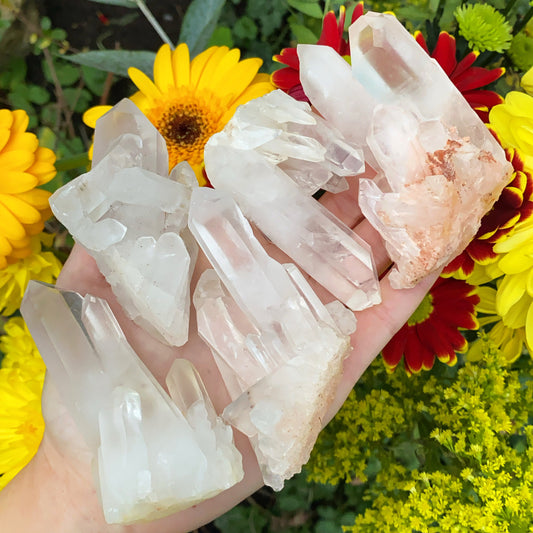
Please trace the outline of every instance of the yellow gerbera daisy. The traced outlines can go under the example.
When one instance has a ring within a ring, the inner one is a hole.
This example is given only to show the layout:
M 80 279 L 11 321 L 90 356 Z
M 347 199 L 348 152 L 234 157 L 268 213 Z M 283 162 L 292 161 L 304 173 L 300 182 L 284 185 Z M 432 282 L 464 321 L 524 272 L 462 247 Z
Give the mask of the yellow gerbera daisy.
M 31 255 L 17 261 L 0 270 L 0 313 L 6 316 L 13 314 L 20 306 L 27 285 L 30 279 L 42 281 L 48 283 L 54 283 L 62 267 L 61 263 L 53 253 L 48 251 L 42 251 L 42 245 L 51 246 L 54 236 L 49 234 L 42 233 L 31 238 L 29 247 Z
M 45 371 L 45 366 L 22 318 L 18 317 L 9 320 L 5 325 L 5 335 L 0 337 L 0 348 L 5 354 L 0 371 L 0 489 L 4 487 L 32 458 L 36 452 L 43 436 L 44 426 L 41 410 L 41 397 Z
M 154 82 L 137 68 L 131 68 L 127 72 L 139 91 L 130 97 L 165 138 L 168 148 L 170 169 L 183 160 L 188 161 L 195 171 L 199 184 L 205 186 L 206 180 L 203 171 L 203 150 L 208 139 L 223 128 L 232 116 L 238 106 L 273 90 L 268 74 L 257 74 L 263 60 L 256 58 L 251 58 L 240 61 L 240 51 L 223 46 L 210 47 L 190 61 L 188 46 L 181 43 L 173 52 L 166 43 L 158 50 L 154 65 Z M 94 128 L 97 120 L 112 106 L 98 106 L 90 109 L 84 114 L 83 120 L 89 126 Z
M 44 222 L 51 214 L 48 202 L 49 192 L 36 188 L 52 179 L 57 174 L 54 166 L 55 156 L 50 149 L 39 146 L 38 138 L 32 133 L 26 131 L 29 121 L 26 111 L 1 109 L 0 114 L 0 268 L 4 268 L 8 263 L 12 263 L 31 254 L 30 236 L 35 235 L 43 230 Z
M 523 76 L 521 80 L 521 85 L 524 90 L 531 96 L 533 96 L 533 67 L 531 67 Z

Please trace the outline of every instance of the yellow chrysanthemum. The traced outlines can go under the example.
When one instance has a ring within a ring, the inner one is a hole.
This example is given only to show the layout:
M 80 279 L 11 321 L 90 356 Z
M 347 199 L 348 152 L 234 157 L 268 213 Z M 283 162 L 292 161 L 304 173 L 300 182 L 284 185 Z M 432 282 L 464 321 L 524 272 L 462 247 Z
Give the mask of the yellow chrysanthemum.
M 514 148 L 519 149 L 523 154 L 526 171 L 533 172 L 533 97 L 527 94 L 516 91 L 511 91 L 506 95 L 504 103 L 494 106 L 491 110 L 489 116 L 490 125 L 494 128 L 504 148 Z
M 31 254 L 30 237 L 42 231 L 45 221 L 51 214 L 48 202 L 49 192 L 36 188 L 52 179 L 57 174 L 54 166 L 55 155 L 50 149 L 39 146 L 38 138 L 32 133 L 26 131 L 29 121 L 27 113 L 22 110 L 11 111 L 6 109 L 0 109 L 0 268 L 4 268 L 9 263 L 14 262 Z
M 200 185 L 206 184 L 203 168 L 203 151 L 207 140 L 225 126 L 239 105 L 270 92 L 273 88 L 267 74 L 257 74 L 263 60 L 256 58 L 251 58 L 240 61 L 240 51 L 223 46 L 210 47 L 190 61 L 188 46 L 181 43 L 173 52 L 167 44 L 161 47 L 156 56 L 154 66 L 154 82 L 137 68 L 130 68 L 128 72 L 139 91 L 130 97 L 164 137 L 168 148 L 170 169 L 183 160 L 188 161 L 194 169 Z M 84 114 L 83 121 L 94 129 L 97 119 L 109 110 L 112 106 L 98 106 L 90 109 Z
M 41 412 L 41 397 L 45 371 L 45 366 L 22 318 L 18 317 L 9 320 L 5 325 L 5 335 L 0 337 L 0 350 L 5 353 L 0 370 L 0 490 L 31 460 L 37 450 L 44 432 L 44 423 Z
M 42 251 L 42 245 L 51 246 L 53 239 L 53 235 L 42 233 L 36 236 L 30 238 L 30 255 L 0 270 L 0 313 L 6 316 L 13 314 L 19 307 L 27 285 L 30 279 L 36 280 L 48 283 L 54 283 L 61 269 L 62 264 L 52 252 L 46 251 Z
M 504 324 L 513 329 L 525 327 L 527 345 L 533 348 L 533 220 L 529 219 L 516 226 L 512 234 L 505 240 L 496 244 L 494 250 L 502 256 L 498 263 L 498 267 L 505 274 L 498 284 L 495 304 L 497 313 L 502 317 Z

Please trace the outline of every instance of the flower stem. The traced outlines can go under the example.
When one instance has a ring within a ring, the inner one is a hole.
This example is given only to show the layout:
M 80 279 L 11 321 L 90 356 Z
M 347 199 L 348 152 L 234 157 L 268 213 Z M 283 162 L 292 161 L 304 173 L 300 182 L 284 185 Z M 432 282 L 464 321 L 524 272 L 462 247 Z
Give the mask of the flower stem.
M 526 26 L 529 21 L 533 16 L 533 4 L 532 7 L 528 10 L 524 16 L 520 21 L 515 27 L 514 30 L 515 35 L 517 34 Z
M 90 163 L 87 152 L 84 153 L 60 159 L 55 163 L 55 167 L 57 171 L 63 171 L 75 169 L 88 166 Z
M 513 0 L 509 2 L 508 3 L 505 8 L 502 12 L 502 15 L 506 17 L 511 11 L 517 2 L 519 0 Z
M 162 40 L 170 46 L 173 51 L 174 45 L 166 33 L 160 25 L 143 0 L 135 0 L 135 3 L 158 34 Z

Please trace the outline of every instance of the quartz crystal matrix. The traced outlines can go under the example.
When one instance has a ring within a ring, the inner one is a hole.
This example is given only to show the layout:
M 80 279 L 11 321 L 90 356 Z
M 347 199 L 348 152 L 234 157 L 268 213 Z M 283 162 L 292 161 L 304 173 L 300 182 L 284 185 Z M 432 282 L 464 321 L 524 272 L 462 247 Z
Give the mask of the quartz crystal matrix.
M 243 476 L 241 457 L 233 443 L 232 430 L 218 418 L 195 370 L 187 360 L 177 360 L 168 375 L 167 382 L 174 403 L 137 356 L 126 340 L 107 303 L 103 300 L 89 295 L 82 297 L 78 293 L 60 290 L 31 280 L 20 309 L 46 364 L 48 372 L 96 459 L 95 471 L 106 522 L 111 523 L 128 523 L 140 520 L 151 520 L 188 507 L 212 496 L 240 481 Z
M 274 92 L 243 105 L 221 133 L 212 136 L 205 147 L 205 164 L 211 182 L 215 187 L 232 195 L 247 218 L 257 225 L 262 232 L 332 294 L 352 310 L 361 310 L 380 302 L 379 283 L 370 247 L 350 229 L 313 198 L 309 195 L 321 186 L 339 185 L 338 176 L 356 173 L 362 166 L 359 152 L 353 149 L 331 130 L 326 127 L 322 119 L 310 111 L 309 107 L 280 92 Z M 300 164 L 307 181 L 294 171 Z M 306 162 L 309 167 L 316 165 L 313 173 L 307 170 Z M 292 100 L 292 107 L 288 104 L 287 99 Z
M 509 179 L 511 169 L 503 150 L 440 67 L 417 43 L 393 15 L 368 13 L 354 22 L 349 31 L 352 69 L 331 47 L 301 44 L 298 49 L 302 85 L 311 102 L 326 120 L 338 129 L 349 143 L 362 149 L 367 163 L 366 177 L 360 180 L 359 200 L 362 211 L 385 239 L 390 257 L 397 264 L 390 278 L 394 287 L 410 287 L 430 272 L 441 268 L 462 251 L 474 236 L 485 213 L 490 209 Z
M 232 199 L 222 192 L 206 189 L 196 189 L 192 195 L 189 226 L 216 271 L 206 270 L 198 282 L 194 296 L 199 333 L 210 346 L 233 402 L 224 409 L 223 417 L 250 438 L 266 483 L 277 490 L 307 461 L 342 373 L 342 362 L 350 347 L 348 334 L 355 330 L 355 320 L 352 313 L 341 305 L 332 316 L 332 307 L 324 307 L 295 265 L 282 265 L 270 258 L 254 236 L 250 226 Z
M 92 254 L 128 316 L 156 338 L 171 345 L 183 345 L 188 337 L 190 298 L 190 280 L 197 253 L 197 246 L 187 229 L 188 206 L 195 175 L 186 162 L 179 164 L 168 177 L 168 156 L 165 141 L 153 126 L 131 101 L 125 99 L 96 122 L 93 164 L 91 171 L 70 182 L 54 193 L 50 200 L 53 213 L 67 228 L 76 240 Z

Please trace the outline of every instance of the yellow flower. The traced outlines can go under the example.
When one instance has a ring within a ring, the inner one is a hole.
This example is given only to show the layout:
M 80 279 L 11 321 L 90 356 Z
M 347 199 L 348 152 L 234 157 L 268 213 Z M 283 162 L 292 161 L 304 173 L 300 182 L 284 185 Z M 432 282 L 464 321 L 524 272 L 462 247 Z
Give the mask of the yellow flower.
M 478 320 L 481 327 L 492 326 L 487 335 L 488 339 L 501 351 L 507 362 L 514 362 L 522 353 L 525 342 L 526 341 L 524 324 L 514 327 L 509 327 L 498 313 L 496 305 L 496 297 L 497 291 L 491 287 L 486 286 L 478 287 L 478 294 L 480 298 L 480 303 L 476 306 L 477 312 L 485 316 L 478 315 Z M 471 343 L 467 354 L 467 358 L 472 361 L 478 361 L 483 358 L 485 350 L 486 340 L 480 338 Z
M 45 221 L 51 214 L 48 202 L 49 192 L 36 188 L 52 179 L 57 174 L 54 166 L 55 156 L 51 150 L 40 146 L 37 137 L 32 133 L 26 131 L 29 120 L 27 113 L 21 110 L 12 111 L 1 108 L 0 113 L 0 268 L 27 256 L 31 253 L 30 237 L 42 231 Z
M 516 91 L 511 91 L 506 95 L 504 103 L 494 106 L 491 110 L 489 116 L 490 125 L 494 128 L 499 137 L 504 148 L 516 148 L 522 151 L 525 158 L 525 167 L 529 172 L 533 172 L 533 96 Z
M 0 371 L 0 490 L 31 460 L 38 448 L 44 431 L 44 423 L 41 412 L 41 396 L 45 372 L 45 365 L 40 357 L 26 325 L 20 316 L 9 320 L 5 325 L 5 334 L 0 339 L 0 348 L 5 354 Z
M 531 96 L 533 96 L 533 65 L 523 76 L 521 80 L 521 85 L 524 90 Z
M 61 269 L 62 264 L 52 252 L 41 250 L 42 244 L 46 246 L 51 246 L 53 239 L 53 235 L 42 233 L 30 239 L 30 255 L 0 270 L 0 311 L 3 315 L 8 316 L 15 312 L 19 307 L 27 285 L 30 279 L 41 281 L 48 283 L 54 283 Z
M 525 327 L 526 341 L 529 347 L 533 347 L 533 220 L 529 219 L 516 226 L 512 234 L 505 240 L 496 244 L 494 248 L 495 253 L 503 254 L 498 263 L 498 267 L 505 274 L 498 286 L 495 303 L 497 312 L 502 318 L 505 325 L 514 329 Z
M 256 58 L 251 58 L 240 61 L 240 51 L 223 46 L 212 46 L 190 61 L 187 44 L 180 44 L 173 52 L 168 45 L 163 45 L 157 53 L 154 65 L 154 81 L 136 68 L 129 68 L 129 76 L 140 91 L 130 97 L 165 138 L 169 154 L 169 169 L 185 159 L 194 169 L 200 185 L 206 185 L 206 180 L 203 171 L 203 150 L 208 139 L 223 128 L 232 116 L 238 106 L 273 90 L 268 74 L 257 74 L 263 60 Z M 90 109 L 84 114 L 83 121 L 94 129 L 96 122 L 112 106 L 98 106 Z

